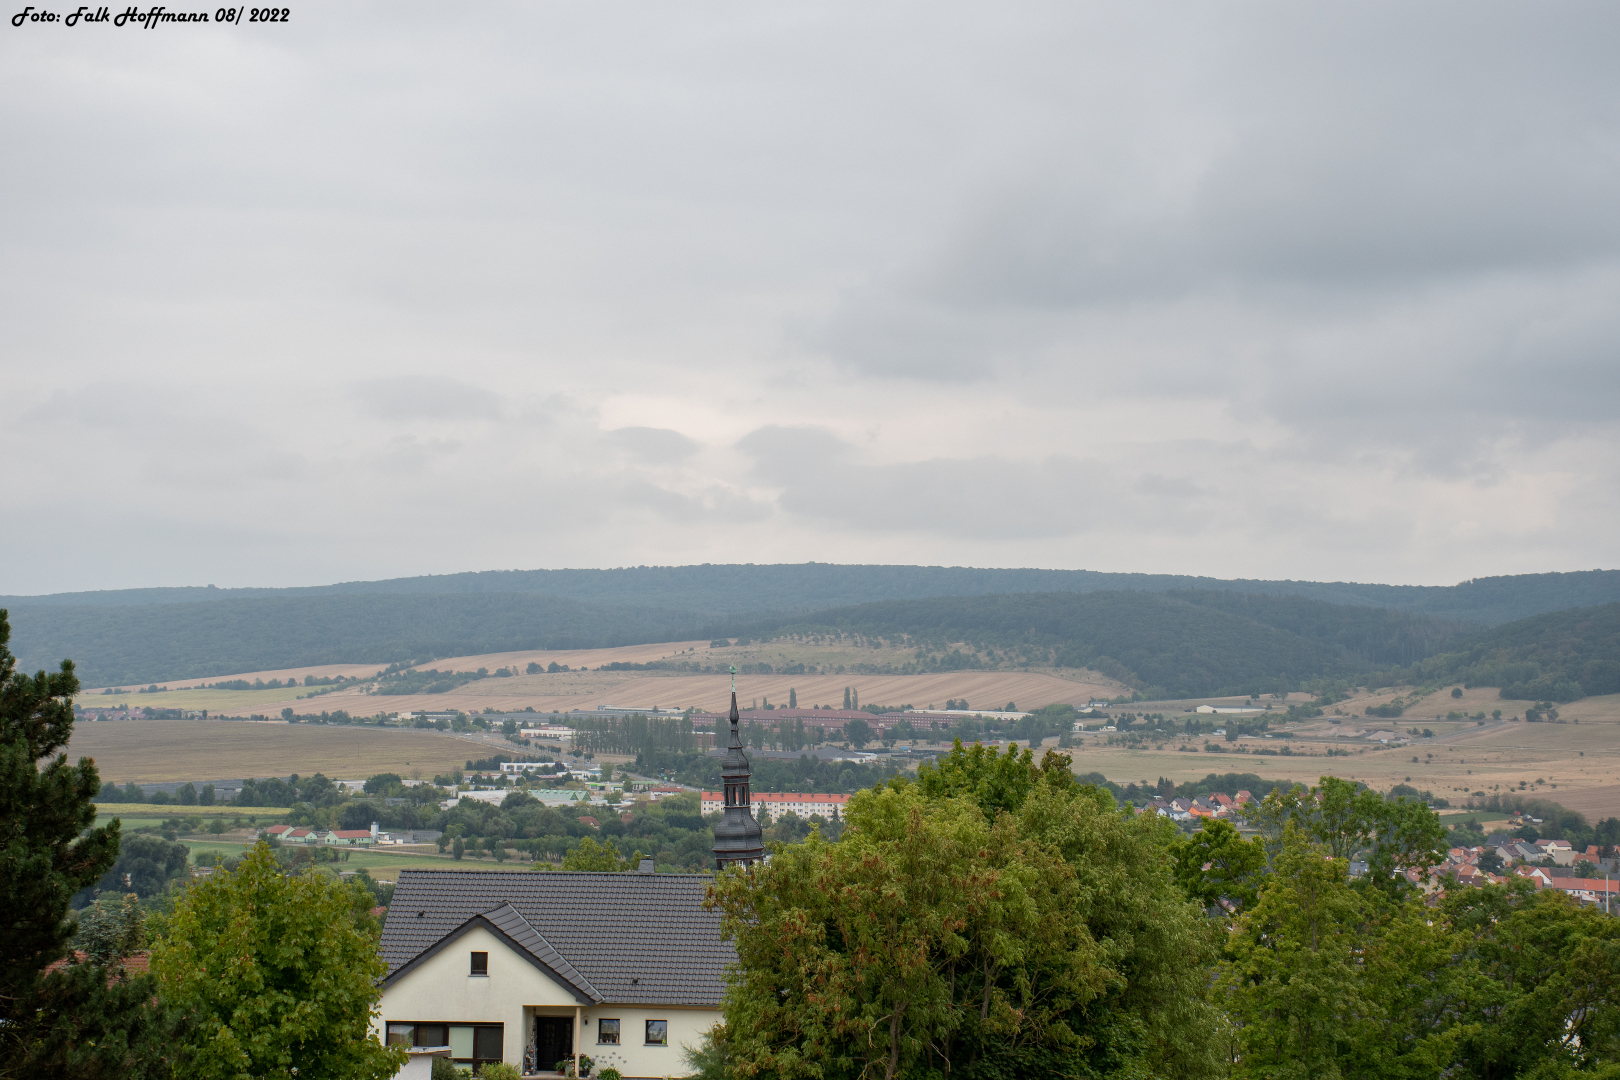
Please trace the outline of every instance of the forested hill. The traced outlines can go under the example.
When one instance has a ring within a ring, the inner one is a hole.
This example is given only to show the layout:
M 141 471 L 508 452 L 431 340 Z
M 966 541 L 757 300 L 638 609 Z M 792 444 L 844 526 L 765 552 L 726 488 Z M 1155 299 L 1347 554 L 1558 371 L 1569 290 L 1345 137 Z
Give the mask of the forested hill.
M 1073 665 L 1118 664 L 1136 684 L 1185 695 L 1247 689 L 1278 680 L 1390 671 L 1457 648 L 1468 632 L 1520 608 L 1570 607 L 1617 590 L 1620 573 L 1610 571 L 1485 579 L 1447 588 L 1241 581 L 1066 571 L 807 564 L 795 566 L 718 566 L 468 574 L 295 590 L 158 590 L 5 598 L 25 669 L 52 667 L 63 657 L 73 657 L 87 686 L 147 682 L 325 663 L 370 663 L 520 649 L 605 647 L 817 625 L 870 634 L 1039 647 L 1054 661 Z M 1583 686 L 1598 676 L 1564 673 Z M 577 596 L 533 592 L 544 585 Z
M 615 607 L 529 594 L 407 595 L 273 597 L 198 603 L 100 607 L 24 607 L 11 610 L 10 619 L 21 671 L 54 668 L 63 657 L 74 659 L 85 686 L 140 683 L 330 663 L 374 663 L 536 648 L 594 648 L 713 636 L 690 615 L 648 607 Z
M 1486 577 L 1451 586 L 1408 586 L 1310 581 L 1222 579 L 1168 574 L 1126 574 L 1065 570 L 807 563 L 767 565 L 716 565 L 476 572 L 283 589 L 190 587 L 0 597 L 0 605 L 9 608 L 134 606 L 333 596 L 541 594 L 587 603 L 688 612 L 698 617 L 803 613 L 869 601 L 1014 593 L 1196 590 L 1301 597 L 1338 604 L 1393 608 L 1488 626 L 1544 612 L 1620 601 L 1620 570 Z
M 1350 678 L 1393 664 L 1410 664 L 1458 642 L 1467 634 L 1462 624 L 1404 612 L 1333 604 L 1296 597 L 1241 596 L 1222 592 L 1189 590 L 1165 593 L 1138 591 L 1024 594 L 878 602 L 818 613 L 805 619 L 765 621 L 752 626 L 751 633 L 813 635 L 830 631 L 917 645 L 925 651 L 924 667 L 937 671 L 1019 661 L 1098 670 L 1129 683 L 1151 698 L 1268 692 L 1318 677 Z
M 1564 702 L 1590 695 L 1620 693 L 1620 602 L 1606 605 L 1540 615 L 1487 630 L 1417 664 L 1400 677 L 1429 682 L 1448 681 L 1474 685 L 1501 687 L 1503 698 Z

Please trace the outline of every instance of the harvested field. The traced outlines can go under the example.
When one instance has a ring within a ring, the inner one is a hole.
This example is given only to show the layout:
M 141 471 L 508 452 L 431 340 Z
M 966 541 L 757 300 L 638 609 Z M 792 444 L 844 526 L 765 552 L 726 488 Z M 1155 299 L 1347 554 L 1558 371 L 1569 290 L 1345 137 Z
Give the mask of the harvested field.
M 1526 703 L 1501 700 L 1494 689 L 1476 688 L 1453 700 L 1445 691 L 1392 720 L 1366 717 L 1365 706 L 1390 699 L 1393 694 L 1363 695 L 1341 704 L 1338 726 L 1320 720 L 1291 728 L 1302 737 L 1291 740 L 1292 756 L 1255 754 L 1252 750 L 1280 748 L 1279 740 L 1242 739 L 1236 744 L 1215 740 L 1221 747 L 1245 747 L 1252 752 L 1205 753 L 1206 737 L 1166 740 L 1159 749 L 1101 745 L 1104 740 L 1092 735 L 1073 753 L 1077 772 L 1098 771 L 1118 783 L 1152 781 L 1162 776 L 1179 783 L 1212 773 L 1251 772 L 1266 778 L 1312 783 L 1325 774 L 1360 780 L 1384 791 L 1404 781 L 1461 805 L 1472 791 L 1515 793 L 1549 799 L 1584 814 L 1591 820 L 1620 815 L 1620 694 L 1585 699 L 1559 709 L 1563 723 L 1532 723 L 1508 718 L 1522 713 Z M 1325 741 L 1335 730 L 1376 728 L 1404 733 L 1413 727 L 1434 731 L 1434 738 L 1416 737 L 1409 746 L 1387 747 L 1360 740 Z M 1129 709 L 1179 717 L 1190 702 L 1136 704 Z M 1450 710 L 1488 713 L 1483 727 L 1475 720 L 1435 720 L 1437 701 L 1441 718 Z M 1350 749 L 1349 757 L 1327 757 L 1329 746 Z M 1488 718 L 1497 708 L 1505 713 L 1501 721 Z M 1195 748 L 1194 753 L 1177 749 L 1183 745 Z
M 415 769 L 428 776 L 462 767 L 467 758 L 489 752 L 468 740 L 436 732 L 412 729 L 266 724 L 205 720 L 145 720 L 76 725 L 68 751 L 71 760 L 83 755 L 95 758 L 104 781 L 141 783 L 322 773 L 337 779 L 360 779 L 383 771 L 409 776 Z M 167 815 L 184 808 L 159 806 L 152 809 Z
M 569 666 L 573 671 L 478 680 L 439 695 L 369 695 L 356 688 L 302 697 L 303 689 L 233 691 L 178 689 L 160 695 L 116 696 L 119 704 L 200 710 L 226 716 L 277 715 L 286 707 L 302 713 L 342 710 L 357 716 L 420 710 L 511 711 L 531 708 L 540 713 L 605 705 L 718 709 L 729 703 L 729 680 L 725 674 L 694 675 L 668 671 L 618 672 L 591 670 L 612 663 L 642 663 L 671 660 L 718 666 L 768 663 L 775 668 L 810 665 L 828 674 L 740 676 L 739 691 L 746 699 L 786 704 L 790 688 L 797 690 L 800 704 L 841 705 L 844 686 L 854 687 L 864 704 L 942 706 L 951 698 L 966 699 L 974 708 L 999 709 L 1011 701 L 1026 709 L 1058 702 L 1083 704 L 1093 696 L 1111 697 L 1127 691 L 1122 685 L 1094 672 L 1066 669 L 1055 671 L 973 671 L 920 675 L 855 674 L 852 668 L 897 667 L 915 658 L 913 650 L 810 645 L 785 642 L 711 649 L 708 642 L 674 642 L 598 650 L 512 652 L 441 659 L 420 666 L 453 671 L 525 669 L 530 662 Z M 275 672 L 248 672 L 219 678 L 264 679 L 339 673 L 337 669 L 301 669 Z M 88 691 L 76 700 L 87 708 L 112 703 L 113 698 Z M 345 670 L 345 674 L 372 674 L 374 668 Z

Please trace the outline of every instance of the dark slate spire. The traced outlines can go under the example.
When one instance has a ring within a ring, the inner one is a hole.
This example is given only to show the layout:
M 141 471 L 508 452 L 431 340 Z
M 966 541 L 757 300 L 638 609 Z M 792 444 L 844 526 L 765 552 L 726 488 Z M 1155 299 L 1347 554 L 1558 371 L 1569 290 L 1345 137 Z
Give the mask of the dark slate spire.
M 727 751 L 722 764 L 722 776 L 724 800 L 723 820 L 714 827 L 715 840 L 714 853 L 718 870 L 733 864 L 749 865 L 763 858 L 762 831 L 751 812 L 750 780 L 751 774 L 749 759 L 743 751 L 739 730 L 740 717 L 735 686 L 735 665 L 731 669 L 733 679 L 730 715 L 730 736 Z

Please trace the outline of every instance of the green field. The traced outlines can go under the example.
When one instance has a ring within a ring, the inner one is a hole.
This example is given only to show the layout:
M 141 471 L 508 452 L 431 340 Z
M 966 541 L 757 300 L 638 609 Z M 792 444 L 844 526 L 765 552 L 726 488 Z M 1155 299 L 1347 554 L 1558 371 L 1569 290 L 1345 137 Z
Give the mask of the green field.
M 529 863 L 521 858 L 508 860 L 505 864 L 499 864 L 491 859 L 464 859 L 458 862 L 447 855 L 396 854 L 373 851 L 348 849 L 348 860 L 334 863 L 322 864 L 338 871 L 365 869 L 377 880 L 395 880 L 402 869 L 468 869 L 525 871 Z M 193 857 L 204 852 L 212 852 L 223 858 L 240 856 L 245 845 L 218 841 L 182 840 L 192 851 Z
M 211 819 L 217 816 L 224 816 L 228 821 L 235 817 L 247 818 L 252 817 L 260 821 L 279 821 L 290 813 L 289 808 L 269 807 L 236 807 L 228 805 L 204 806 L 132 803 L 97 803 L 96 808 L 99 817 L 154 818 L 160 820 L 177 817 L 201 817 Z

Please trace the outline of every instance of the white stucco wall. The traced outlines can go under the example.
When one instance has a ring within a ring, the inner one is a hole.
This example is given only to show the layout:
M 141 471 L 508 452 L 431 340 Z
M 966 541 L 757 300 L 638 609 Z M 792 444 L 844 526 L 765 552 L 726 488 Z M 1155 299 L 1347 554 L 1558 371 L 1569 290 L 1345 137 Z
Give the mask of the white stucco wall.
M 664 1007 L 596 1005 L 585 1010 L 580 1050 L 594 1061 L 593 1075 L 610 1066 L 617 1069 L 627 1078 L 679 1077 L 690 1073 L 682 1047 L 696 1047 L 704 1034 L 721 1019 L 718 1010 Z M 621 1020 L 621 1043 L 617 1046 L 599 1044 L 596 1040 L 599 1029 L 596 1021 L 602 1018 L 615 1018 Z M 646 1020 L 664 1020 L 668 1022 L 669 1042 L 667 1046 L 647 1046 L 643 1043 Z
M 502 1051 L 506 1062 L 521 1066 L 528 1043 L 530 1010 L 571 1017 L 577 1003 L 571 988 L 560 985 L 489 931 L 478 926 L 385 989 L 373 1029 L 382 1040 L 388 1023 L 504 1024 Z M 721 1019 L 718 1010 L 680 1007 L 602 1005 L 584 1006 L 578 1050 L 594 1060 L 594 1074 L 611 1065 L 628 1078 L 681 1076 L 689 1072 L 681 1049 L 698 1044 L 705 1033 Z M 666 1020 L 670 1038 L 667 1046 L 646 1046 L 644 1040 L 646 1020 Z M 618 1046 L 598 1044 L 599 1018 L 620 1019 L 622 1040 Z M 488 976 L 470 976 L 470 953 L 488 952 Z

